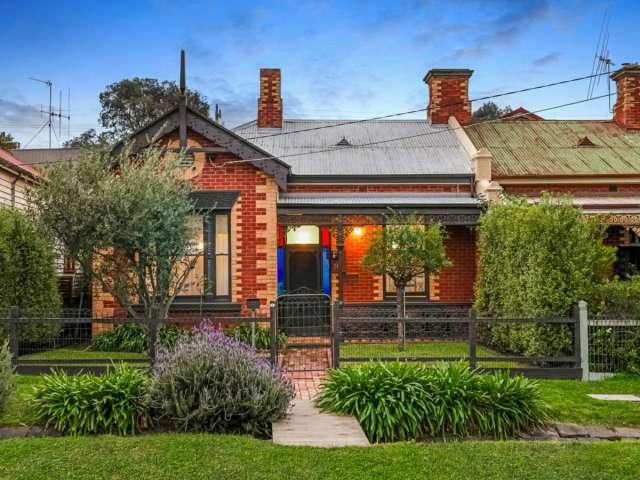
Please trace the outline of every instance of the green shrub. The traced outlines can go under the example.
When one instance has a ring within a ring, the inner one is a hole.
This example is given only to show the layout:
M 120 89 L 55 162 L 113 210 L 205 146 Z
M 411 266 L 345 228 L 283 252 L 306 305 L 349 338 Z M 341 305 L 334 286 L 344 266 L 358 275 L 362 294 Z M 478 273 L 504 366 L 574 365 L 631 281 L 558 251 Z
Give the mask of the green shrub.
M 0 207 L 0 280 L 0 310 L 8 310 L 12 306 L 18 306 L 24 316 L 38 318 L 49 318 L 46 322 L 29 322 L 20 326 L 20 339 L 24 342 L 50 341 L 56 337 L 60 330 L 60 322 L 49 320 L 58 316 L 61 304 L 55 268 L 55 259 L 53 250 L 45 235 L 21 212 L 12 208 Z M 6 332 L 0 332 L 0 337 L 6 337 Z
M 172 350 L 161 349 L 153 369 L 149 390 L 154 412 L 160 421 L 167 422 L 180 431 L 189 431 L 219 433 L 242 433 L 260 436 L 269 436 L 272 423 L 284 417 L 293 395 L 292 383 L 265 360 L 257 356 L 254 349 L 242 342 L 224 335 L 222 331 L 204 326 L 189 336 L 181 337 Z
M 12 356 L 7 344 L 6 340 L 0 347 L 0 410 L 1 412 L 8 398 L 13 392 L 15 388 L 15 378 L 14 369 L 12 363 Z
M 144 327 L 138 323 L 128 323 L 116 326 L 113 330 L 101 333 L 95 336 L 92 342 L 92 349 L 98 351 L 143 353 L 148 350 L 148 346 L 147 335 Z M 158 333 L 159 341 L 161 346 L 170 347 L 174 345 L 178 337 L 183 334 L 182 330 L 178 327 L 174 325 L 164 325 L 159 328 Z
M 590 351 L 598 354 L 590 356 L 590 369 L 599 372 L 619 372 L 640 373 L 640 327 L 636 325 L 630 326 L 614 325 L 616 326 L 604 326 L 604 325 L 590 329 L 589 342 Z
M 621 280 L 617 278 L 610 281 L 604 282 L 594 285 L 588 297 L 584 297 L 588 305 L 589 317 L 594 318 L 627 319 L 640 319 L 640 275 L 635 275 L 626 280 Z
M 41 385 L 35 388 L 32 401 L 37 417 L 49 427 L 53 427 L 60 431 L 74 435 L 97 433 L 133 434 L 140 429 L 147 426 L 149 409 L 145 394 L 146 376 L 142 371 L 126 365 L 118 365 L 102 376 L 92 375 L 83 375 L 71 376 L 61 371 L 45 376 Z
M 224 328 L 224 334 L 237 339 L 247 344 L 251 344 L 251 325 L 242 325 L 240 326 Z M 258 350 L 270 350 L 271 339 L 270 336 L 271 334 L 269 329 L 256 325 L 256 339 L 255 348 Z M 277 337 L 277 341 L 278 349 L 285 350 L 287 343 L 287 335 L 283 332 L 278 332 Z
M 507 373 L 483 375 L 472 371 L 463 364 L 446 364 L 433 368 L 412 364 L 395 364 L 372 363 L 357 367 L 348 367 L 331 371 L 318 400 L 318 406 L 326 411 L 355 415 L 371 442 L 380 442 L 413 439 L 424 435 L 434 437 L 466 437 L 470 435 L 488 435 L 497 438 L 505 438 L 518 432 L 527 431 L 542 425 L 548 417 L 548 407 L 541 399 L 537 384 L 522 377 L 510 378 Z

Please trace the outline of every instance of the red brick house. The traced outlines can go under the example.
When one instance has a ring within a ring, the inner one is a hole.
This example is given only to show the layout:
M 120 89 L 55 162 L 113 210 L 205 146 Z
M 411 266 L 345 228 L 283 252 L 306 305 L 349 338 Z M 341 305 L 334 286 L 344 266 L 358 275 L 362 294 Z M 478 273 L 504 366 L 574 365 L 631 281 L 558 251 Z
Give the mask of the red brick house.
M 246 313 L 248 299 L 260 299 L 261 313 L 266 313 L 270 301 L 283 294 L 304 290 L 324 293 L 347 303 L 383 302 L 395 295 L 393 283 L 363 270 L 360 262 L 374 230 L 382 227 L 388 207 L 425 216 L 429 220 L 442 222 L 447 231 L 446 247 L 453 266 L 436 275 L 426 272 L 407 289 L 412 302 L 424 303 L 440 302 L 471 303 L 476 266 L 474 229 L 481 209 L 474 193 L 474 162 L 447 123 L 452 115 L 463 125 L 471 122 L 471 103 L 452 104 L 451 99 L 466 98 L 471 70 L 431 70 L 424 79 L 430 88 L 427 119 L 415 120 L 350 121 L 285 119 L 281 95 L 281 74 L 279 69 L 261 69 L 255 121 L 230 129 L 189 109 L 183 96 L 181 104 L 132 136 L 133 150 L 157 144 L 169 150 L 187 148 L 191 156 L 184 172 L 193 182 L 195 206 L 208 210 L 198 242 L 203 244 L 206 252 L 193 273 L 189 288 L 175 301 L 174 308 L 186 311 Z M 118 308 L 112 298 L 102 292 L 94 292 L 94 311 L 96 315 L 111 314 Z M 180 84 L 184 90 L 184 70 Z
M 500 194 L 525 195 L 533 202 L 544 192 L 572 194 L 574 203 L 583 207 L 586 214 L 601 216 L 608 225 L 607 242 L 618 247 L 619 261 L 616 266 L 617 274 L 640 271 L 640 64 L 624 64 L 622 68 L 612 74 L 611 78 L 616 84 L 616 101 L 613 108 L 613 118 L 609 120 L 546 120 L 521 108 L 513 112 L 507 121 L 478 124 L 465 129 L 461 141 L 469 155 L 476 158 L 476 193 L 491 200 L 499 200 Z

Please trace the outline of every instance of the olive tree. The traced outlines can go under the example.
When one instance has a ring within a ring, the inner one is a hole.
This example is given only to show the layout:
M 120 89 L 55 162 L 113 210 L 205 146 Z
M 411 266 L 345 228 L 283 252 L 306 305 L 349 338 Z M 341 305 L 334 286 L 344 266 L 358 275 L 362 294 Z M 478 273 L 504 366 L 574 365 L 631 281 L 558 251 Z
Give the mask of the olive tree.
M 194 206 L 189 198 L 190 184 L 180 174 L 178 157 L 163 154 L 157 149 L 147 149 L 134 156 L 124 150 L 115 157 L 106 150 L 85 150 L 76 161 L 56 164 L 48 171 L 48 180 L 38 185 L 32 196 L 34 211 L 42 224 L 62 245 L 64 253 L 80 264 L 83 270 L 99 288 L 110 294 L 132 317 L 147 321 L 165 318 L 174 299 L 183 290 L 186 281 L 197 260 L 192 249 Z
M 405 303 L 404 299 L 406 285 L 417 276 L 426 272 L 437 273 L 442 269 L 451 265 L 446 253 L 444 243 L 445 233 L 440 223 L 425 224 L 422 217 L 415 215 L 403 215 L 393 212 L 386 216 L 386 223 L 384 227 L 374 232 L 368 249 L 362 261 L 363 266 L 373 274 L 390 276 L 396 286 L 397 312 L 397 318 L 405 318 Z M 402 323 L 398 324 L 399 338 L 404 338 Z

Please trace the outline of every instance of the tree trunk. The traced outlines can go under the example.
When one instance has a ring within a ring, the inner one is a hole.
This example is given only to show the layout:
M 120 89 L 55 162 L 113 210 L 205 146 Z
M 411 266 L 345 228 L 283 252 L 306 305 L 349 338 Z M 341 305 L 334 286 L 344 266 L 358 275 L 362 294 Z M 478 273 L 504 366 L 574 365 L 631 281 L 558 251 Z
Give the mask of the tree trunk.
M 150 309 L 150 313 L 148 321 L 148 339 L 149 355 L 151 366 L 154 366 L 156 360 L 157 346 L 159 324 L 160 320 L 161 310 L 158 305 L 152 305 Z
M 405 347 L 405 285 L 396 283 L 397 301 L 396 311 L 398 320 L 398 345 L 399 351 L 404 351 Z

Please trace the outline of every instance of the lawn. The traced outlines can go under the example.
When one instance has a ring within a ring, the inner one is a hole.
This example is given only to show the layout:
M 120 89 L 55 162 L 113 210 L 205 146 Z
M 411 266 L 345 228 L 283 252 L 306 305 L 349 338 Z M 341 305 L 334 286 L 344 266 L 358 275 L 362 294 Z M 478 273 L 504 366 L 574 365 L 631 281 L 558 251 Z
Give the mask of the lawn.
M 637 479 L 640 442 L 468 442 L 440 444 L 418 444 L 404 443 L 366 448 L 323 449 L 304 447 L 285 447 L 246 437 L 197 434 L 156 434 L 136 437 L 101 436 L 97 437 L 4 440 L 0 442 L 0 478 L 14 479 L 154 479 L 270 479 L 295 478 L 331 480 L 393 479 L 483 479 L 562 480 Z
M 139 359 L 147 359 L 146 353 L 116 352 L 106 352 L 89 350 L 87 346 L 77 346 L 75 347 L 59 348 L 30 354 L 22 355 L 19 359 L 28 360 L 95 360 Z
M 622 375 L 605 380 L 590 382 L 583 382 L 572 380 L 540 380 L 542 394 L 545 400 L 551 405 L 556 416 L 559 420 L 584 424 L 595 424 L 613 426 L 640 426 L 640 403 L 596 400 L 589 398 L 587 394 L 599 393 L 620 394 L 634 394 L 640 397 L 640 376 Z
M 399 350 L 397 342 L 357 342 L 343 343 L 340 347 L 340 355 L 341 359 L 362 357 L 371 359 L 382 358 L 398 358 L 413 357 L 446 358 L 452 360 L 469 357 L 469 346 L 466 341 L 444 340 L 435 340 L 433 341 L 407 342 L 403 351 Z M 504 355 L 478 344 L 476 352 L 478 357 L 500 357 Z M 514 367 L 525 366 L 511 362 L 478 362 L 479 367 Z

